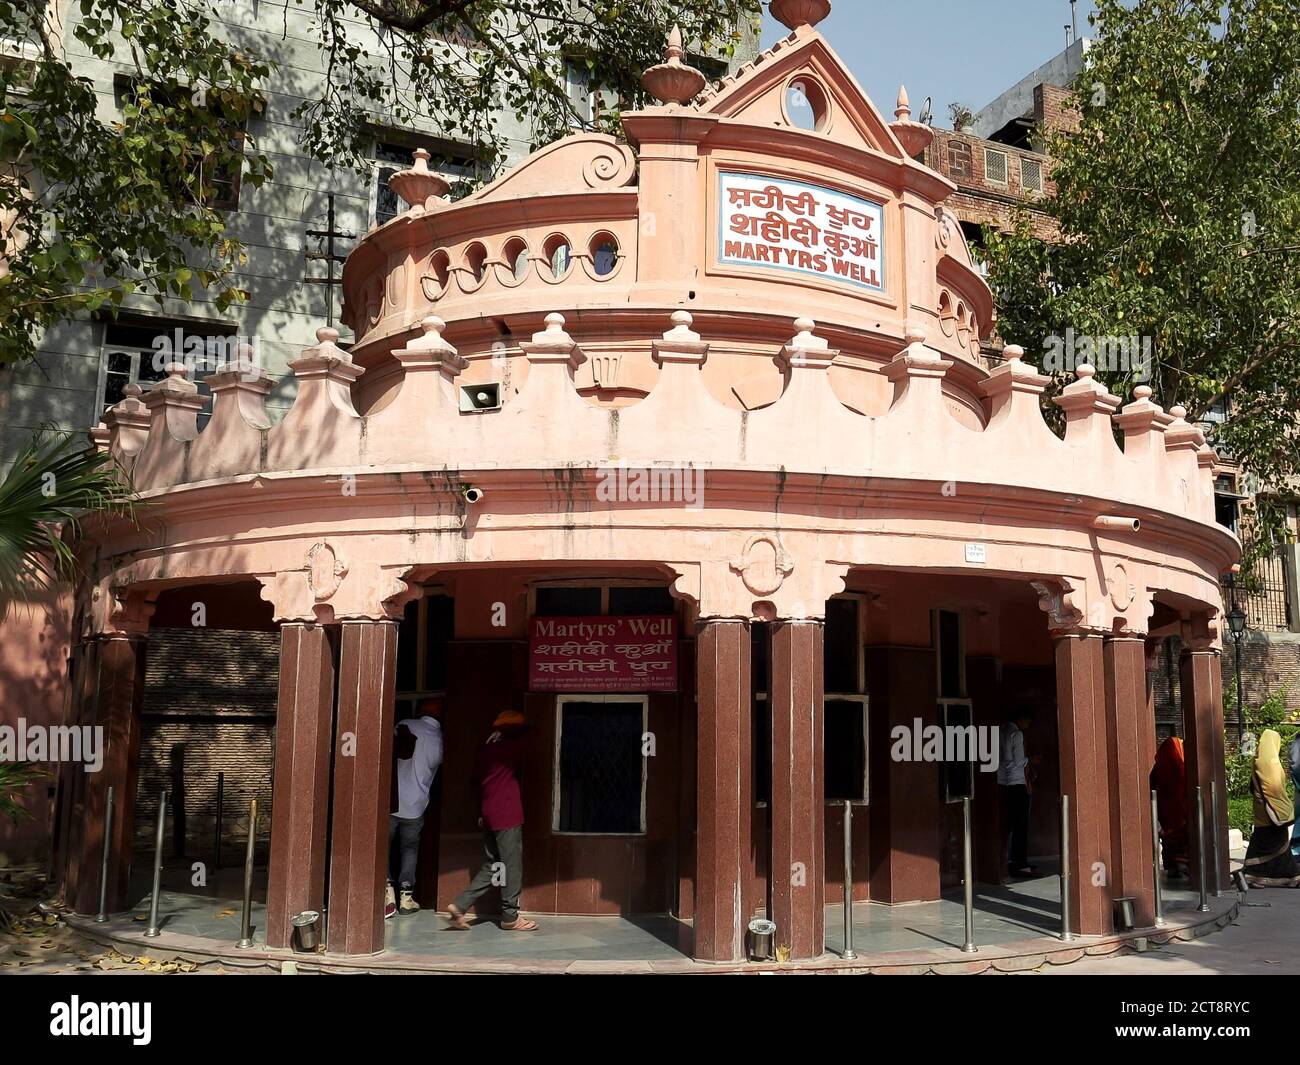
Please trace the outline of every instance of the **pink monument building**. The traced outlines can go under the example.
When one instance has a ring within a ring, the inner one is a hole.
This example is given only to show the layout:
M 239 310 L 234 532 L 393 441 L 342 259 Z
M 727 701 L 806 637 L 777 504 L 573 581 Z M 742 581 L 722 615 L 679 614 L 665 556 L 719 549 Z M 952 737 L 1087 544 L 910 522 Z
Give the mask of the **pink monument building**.
M 1239 557 L 1235 537 L 1215 523 L 1211 450 L 1180 408 L 1164 411 L 1144 387 L 1124 406 L 1085 367 L 1054 401 L 1063 431 L 1048 426 L 1044 377 L 1013 347 L 991 371 L 979 355 L 993 303 L 946 201 L 955 185 L 915 160 L 931 137 L 901 94 L 892 122 L 878 112 L 817 30 L 826 0 L 773 0 L 772 10 L 793 32 L 734 76 L 708 87 L 674 40 L 644 82 L 658 104 L 625 116 L 627 141 L 581 133 L 542 149 L 494 183 L 455 204 L 421 158 L 392 182 L 408 209 L 361 240 L 344 269 L 345 317 L 357 340 L 346 352 L 330 328 L 292 364 L 298 397 L 282 423 L 267 420 L 265 372 L 236 361 L 210 376 L 212 419 L 196 428 L 205 401 L 179 364 L 157 387 L 119 402 L 91 435 L 128 470 L 147 507 L 139 526 L 101 522 L 84 530 L 85 580 L 71 616 L 70 720 L 105 725 L 110 739 L 103 772 L 63 774 L 55 866 L 76 911 L 96 910 L 106 787 L 117 793 L 109 909 L 127 903 L 143 667 L 151 626 L 185 623 L 194 602 L 208 604 L 208 625 L 280 632 L 266 937 L 283 948 L 295 912 L 328 908 L 328 950 L 358 956 L 384 950 L 383 894 L 394 716 L 421 693 L 445 692 L 445 762 L 425 826 L 423 903 L 442 909 L 467 882 L 482 855 L 471 776 L 474 754 L 500 710 L 523 710 L 531 725 L 525 785 L 525 911 L 537 914 L 671 914 L 691 923 L 696 960 L 737 961 L 750 917 L 766 913 L 793 960 L 824 953 L 826 903 L 843 891 L 842 802 L 855 803 L 852 897 L 888 905 L 933 900 L 961 879 L 961 795 L 973 795 L 976 876 L 996 883 L 1007 866 L 995 773 L 896 753 L 898 727 L 1001 724 L 1009 707 L 1030 707 L 1039 766 L 1030 852 L 1056 854 L 1059 796 L 1069 796 L 1071 923 L 1084 936 L 1111 933 L 1113 899 L 1133 897 L 1138 927 L 1154 923 L 1148 776 L 1155 748 L 1148 659 L 1165 635 L 1180 634 L 1189 789 L 1217 782 L 1220 876 L 1228 873 L 1219 670 L 1219 578 Z

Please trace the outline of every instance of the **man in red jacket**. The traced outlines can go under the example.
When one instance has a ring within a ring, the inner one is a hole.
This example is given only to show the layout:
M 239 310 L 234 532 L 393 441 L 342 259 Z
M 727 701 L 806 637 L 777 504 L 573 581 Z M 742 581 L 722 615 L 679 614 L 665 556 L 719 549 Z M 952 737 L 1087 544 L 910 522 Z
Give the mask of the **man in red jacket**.
M 470 928 L 464 912 L 481 896 L 494 886 L 500 888 L 502 903 L 502 930 L 533 931 L 539 926 L 518 913 L 523 876 L 523 816 L 520 776 L 525 755 L 523 734 L 527 727 L 524 715 L 516 711 L 503 711 L 494 719 L 493 731 L 479 751 L 476 761 L 476 776 L 480 790 L 481 824 L 484 830 L 486 859 L 466 890 L 448 907 L 451 928 L 461 930 Z

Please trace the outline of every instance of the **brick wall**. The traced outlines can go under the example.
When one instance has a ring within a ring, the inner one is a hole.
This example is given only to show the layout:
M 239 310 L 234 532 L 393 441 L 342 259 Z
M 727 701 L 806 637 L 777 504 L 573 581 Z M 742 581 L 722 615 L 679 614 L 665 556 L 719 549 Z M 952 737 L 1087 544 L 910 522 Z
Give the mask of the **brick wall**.
M 242 862 L 250 798 L 258 798 L 258 840 L 269 841 L 279 642 L 277 633 L 208 629 L 154 629 L 149 636 L 143 704 L 139 780 L 133 828 L 138 847 L 151 848 L 161 791 L 171 791 L 164 853 L 170 856 L 177 852 L 177 833 L 183 830 L 185 856 L 210 862 L 215 848 L 218 773 L 223 773 L 223 864 Z
M 1287 704 L 1294 713 L 1300 714 L 1300 636 L 1287 633 L 1248 633 L 1242 643 L 1242 678 L 1243 700 L 1249 724 L 1250 707 L 1258 705 L 1273 694 L 1285 691 Z M 1183 735 L 1178 670 L 1180 640 L 1171 636 L 1162 648 L 1159 667 L 1154 680 L 1158 740 L 1163 740 L 1167 735 Z M 1235 650 L 1230 637 L 1225 637 L 1225 646 L 1220 659 L 1223 689 L 1228 702 L 1224 720 L 1230 736 L 1236 737 L 1235 666 Z
M 923 163 L 957 183 L 958 192 L 944 202 L 961 221 L 1009 228 L 1012 211 L 1027 206 L 1032 210 L 1034 236 L 1044 240 L 1054 240 L 1058 232 L 1052 220 L 1031 206 L 1037 193 L 1026 192 L 1023 179 L 1025 166 L 1037 166 L 1042 174 L 1043 196 L 1055 191 L 1050 175 L 1050 159 L 1045 155 L 986 140 L 968 133 L 935 129 L 933 142 L 923 153 Z M 991 181 L 988 171 L 989 153 L 999 153 L 1005 161 L 1006 183 Z
M 1070 90 L 1061 86 L 1040 83 L 1034 90 L 1034 119 L 1040 130 L 1078 132 L 1081 120 L 1074 93 Z

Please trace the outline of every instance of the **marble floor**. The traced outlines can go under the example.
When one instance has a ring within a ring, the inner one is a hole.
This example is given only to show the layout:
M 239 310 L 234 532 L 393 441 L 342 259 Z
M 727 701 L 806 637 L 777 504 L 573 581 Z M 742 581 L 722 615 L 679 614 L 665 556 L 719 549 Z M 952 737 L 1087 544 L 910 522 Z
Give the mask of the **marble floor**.
M 477 922 L 468 932 L 448 931 L 445 918 L 429 910 L 412 915 L 400 915 L 386 922 L 386 947 L 391 952 L 484 960 L 591 961 L 666 961 L 690 957 L 692 932 L 690 923 L 667 917 L 624 918 L 536 915 L 540 928 L 536 933 L 504 932 L 492 921 Z M 861 955 L 960 947 L 963 941 L 964 915 L 960 891 L 933 902 L 894 906 L 858 902 L 853 907 L 854 950 Z M 1040 877 L 1001 886 L 977 884 L 974 903 L 974 937 L 977 945 L 992 945 L 1059 934 L 1059 882 L 1052 869 L 1044 867 Z M 159 908 L 163 930 L 233 943 L 239 939 L 241 870 L 222 870 L 204 889 L 185 885 L 180 867 L 167 870 Z M 826 907 L 826 944 L 828 952 L 840 953 L 844 943 L 842 902 Z M 1165 913 L 1195 909 L 1198 897 L 1184 885 L 1164 888 Z M 264 888 L 266 870 L 259 870 L 252 914 L 254 942 L 262 945 L 265 925 Z M 133 880 L 134 921 L 145 923 L 149 908 L 148 881 Z

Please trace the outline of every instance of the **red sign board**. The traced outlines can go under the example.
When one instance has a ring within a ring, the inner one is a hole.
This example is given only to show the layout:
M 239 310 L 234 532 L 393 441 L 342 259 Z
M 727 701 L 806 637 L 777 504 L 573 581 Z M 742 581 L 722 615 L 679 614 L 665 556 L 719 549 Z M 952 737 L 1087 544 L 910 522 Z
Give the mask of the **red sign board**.
M 587 617 L 533 617 L 530 627 L 529 690 L 536 692 L 657 692 L 677 690 L 677 650 L 676 619 L 671 616 L 628 617 L 591 616 Z

